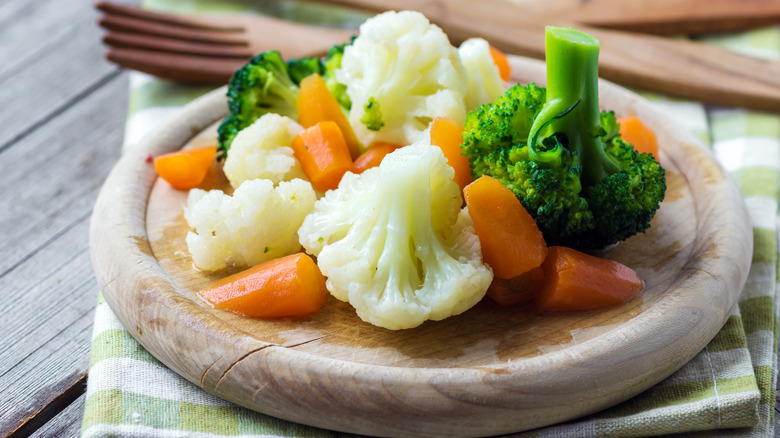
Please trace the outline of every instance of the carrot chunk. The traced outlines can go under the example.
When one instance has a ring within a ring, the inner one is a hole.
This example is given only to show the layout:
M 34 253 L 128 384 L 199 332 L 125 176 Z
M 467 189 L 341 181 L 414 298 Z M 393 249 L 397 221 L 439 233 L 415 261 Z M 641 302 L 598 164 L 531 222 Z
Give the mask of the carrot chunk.
M 312 74 L 301 81 L 297 101 L 297 113 L 298 121 L 305 129 L 323 121 L 334 121 L 340 129 L 348 147 L 352 159 L 356 159 L 360 154 L 361 146 L 345 114 L 335 98 L 331 93 L 322 77 L 316 74 Z
M 463 126 L 451 119 L 446 117 L 436 117 L 433 121 L 430 128 L 431 145 L 437 146 L 441 149 L 448 163 L 455 171 L 454 179 L 462 189 L 472 181 L 470 165 L 468 160 L 461 152 L 460 145 L 462 141 Z
M 359 174 L 370 168 L 379 166 L 384 157 L 398 148 L 399 146 L 395 144 L 384 142 L 379 142 L 374 144 L 354 161 L 353 172 Z
M 292 147 L 294 153 L 315 189 L 322 192 L 337 188 L 342 176 L 354 166 L 347 145 L 340 129 L 334 121 L 323 121 L 304 130 L 293 140 Z
M 509 81 L 511 74 L 511 68 L 508 61 L 508 57 L 501 51 L 491 46 L 490 47 L 490 51 L 494 64 L 498 67 L 500 75 L 503 81 Z
M 218 281 L 200 293 L 200 297 L 217 308 L 248 317 L 266 318 L 288 316 L 300 316 L 312 313 L 320 309 L 326 301 L 327 293 L 324 277 L 313 259 L 302 252 L 268 261 Z
M 509 279 L 520 275 L 540 266 L 546 258 L 547 248 L 541 232 L 534 220 L 521 204 L 512 191 L 505 187 L 497 180 L 489 176 L 482 176 L 464 188 L 464 197 L 478 237 L 480 242 L 484 259 L 492 268 L 496 277 L 504 279 Z
M 617 120 L 620 125 L 619 132 L 623 140 L 634 146 L 634 149 L 641 153 L 647 153 L 651 154 L 658 160 L 658 144 L 656 134 L 636 116 L 621 118 Z
M 541 267 L 538 267 L 518 276 L 508 279 L 494 278 L 487 291 L 487 295 L 498 304 L 504 306 L 514 305 L 528 302 L 532 300 L 544 284 L 545 277 Z
M 643 288 L 642 282 L 634 270 L 617 262 L 592 256 L 569 248 L 553 246 L 548 249 L 548 255 L 542 267 L 546 279 L 544 287 L 540 290 L 536 299 L 536 305 L 541 310 L 586 310 L 614 306 L 635 297 Z
M 202 147 L 178 151 L 158 156 L 154 158 L 154 166 L 159 176 L 167 182 L 173 187 L 180 190 L 190 189 L 198 186 L 204 179 L 211 165 L 214 160 L 217 148 L 216 146 L 206 146 Z

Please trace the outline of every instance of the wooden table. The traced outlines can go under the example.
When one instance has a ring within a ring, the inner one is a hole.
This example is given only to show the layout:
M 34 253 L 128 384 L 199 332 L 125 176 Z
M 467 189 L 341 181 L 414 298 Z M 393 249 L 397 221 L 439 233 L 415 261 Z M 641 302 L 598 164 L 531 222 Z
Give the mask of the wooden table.
M 0 436 L 78 436 L 84 407 L 91 334 L 98 289 L 89 258 L 88 229 L 95 198 L 106 176 L 119 157 L 127 105 L 127 73 L 105 62 L 92 2 L 72 0 L 6 0 L 0 3 L 0 178 L 3 195 L 0 199 L 0 334 Z

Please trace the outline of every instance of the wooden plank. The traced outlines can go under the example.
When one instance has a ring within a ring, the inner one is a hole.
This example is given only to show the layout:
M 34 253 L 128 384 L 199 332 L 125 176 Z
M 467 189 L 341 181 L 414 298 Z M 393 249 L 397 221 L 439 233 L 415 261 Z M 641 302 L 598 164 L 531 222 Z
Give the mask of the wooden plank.
M 40 126 L 22 140 L 0 153 L 3 170 L 0 174 L 0 185 L 11 188 L 0 202 L 0 225 L 6 233 L 0 241 L 0 289 L 5 295 L 0 305 L 0 333 L 0 382 L 0 431 L 10 431 L 17 428 L 76 382 L 86 372 L 97 289 L 89 257 L 87 234 L 92 206 L 105 177 L 119 156 L 127 93 L 126 74 L 107 81 L 47 123 Z
M 86 399 L 86 395 L 82 394 L 55 417 L 49 421 L 29 436 L 32 438 L 43 438 L 54 437 L 63 438 L 76 437 L 80 436 L 82 422 Z

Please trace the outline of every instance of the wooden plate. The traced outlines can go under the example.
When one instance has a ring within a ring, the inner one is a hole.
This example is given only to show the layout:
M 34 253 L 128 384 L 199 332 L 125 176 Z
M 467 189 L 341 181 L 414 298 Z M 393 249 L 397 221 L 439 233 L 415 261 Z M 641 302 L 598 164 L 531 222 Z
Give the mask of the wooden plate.
M 92 217 L 91 246 L 95 271 L 108 303 L 135 338 L 163 363 L 207 391 L 251 409 L 296 422 L 353 433 L 393 436 L 461 436 L 490 435 L 525 430 L 564 421 L 614 405 L 660 382 L 696 355 L 723 326 L 745 282 L 752 254 L 752 232 L 741 197 L 735 185 L 696 139 L 634 94 L 604 81 L 601 86 L 601 104 L 621 116 L 637 114 L 657 132 L 661 145 L 660 160 L 667 170 L 668 192 L 650 230 L 621 243 L 603 254 L 635 269 L 647 286 L 641 297 L 608 310 L 539 315 L 516 308 L 501 308 L 487 300 L 461 315 L 406 331 L 389 331 L 362 322 L 349 305 L 330 298 L 323 312 L 298 320 L 252 320 L 212 309 L 198 299 L 196 292 L 224 273 L 209 275 L 195 271 L 183 240 L 188 228 L 180 211 L 186 195 L 159 181 L 145 157 L 215 140 L 214 126 L 227 112 L 222 89 L 189 104 L 178 116 L 121 159 L 103 187 Z M 544 83 L 544 65 L 536 61 L 512 58 L 516 81 Z M 224 184 L 214 179 L 207 186 Z

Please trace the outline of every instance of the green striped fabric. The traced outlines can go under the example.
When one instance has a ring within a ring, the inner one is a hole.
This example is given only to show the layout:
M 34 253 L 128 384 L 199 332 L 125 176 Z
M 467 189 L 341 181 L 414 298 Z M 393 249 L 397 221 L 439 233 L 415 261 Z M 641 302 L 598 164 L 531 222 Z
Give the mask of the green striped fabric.
M 778 212 L 780 157 L 780 116 L 729 108 L 716 108 L 642 92 L 645 97 L 697 135 L 734 178 L 743 195 L 753 226 L 755 245 L 751 270 L 739 303 L 718 335 L 691 361 L 666 380 L 638 396 L 602 412 L 564 424 L 519 434 L 534 437 L 567 437 L 684 435 L 764 437 L 773 435 L 777 352 Z M 133 437 L 213 437 L 230 436 L 253 437 L 293 437 L 350 436 L 289 422 L 244 409 L 209 394 L 172 372 L 142 348 L 126 331 L 101 297 L 97 305 L 82 435 L 86 437 L 128 436 Z M 189 101 L 210 90 L 163 81 L 138 73 L 132 73 L 125 147 L 132 147 L 144 134 Z M 278 2 L 194 0 L 185 1 L 157 0 L 144 2 L 147 7 L 183 12 L 253 11 L 302 21 L 355 28 L 366 16 L 318 5 Z M 766 28 L 734 35 L 706 38 L 707 42 L 755 56 L 780 59 L 780 28 Z

